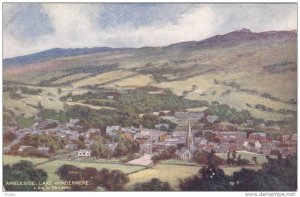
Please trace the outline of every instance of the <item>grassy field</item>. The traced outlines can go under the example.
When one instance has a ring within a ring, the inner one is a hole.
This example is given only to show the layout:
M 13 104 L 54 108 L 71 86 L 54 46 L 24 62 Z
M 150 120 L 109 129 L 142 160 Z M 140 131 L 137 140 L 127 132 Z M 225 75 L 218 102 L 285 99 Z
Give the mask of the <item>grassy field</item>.
M 60 97 L 64 96 L 70 93 L 73 95 L 80 95 L 85 93 L 89 90 L 80 88 L 63 87 L 61 89 L 61 93 L 58 92 L 59 88 L 55 87 L 51 87 L 33 86 L 17 85 L 21 87 L 25 87 L 31 89 L 41 89 L 42 91 L 39 95 L 22 94 L 22 98 L 18 99 L 12 99 L 8 93 L 5 93 L 3 103 L 5 110 L 9 110 L 13 112 L 18 117 L 24 115 L 25 118 L 30 118 L 34 116 L 39 113 L 38 107 L 39 103 L 46 109 L 53 109 L 57 111 L 63 110 L 65 104 L 72 105 L 78 104 L 86 106 L 95 109 L 101 109 L 106 107 L 102 107 L 73 102 L 65 102 L 60 100 Z
M 132 174 L 129 175 L 130 181 L 126 186 L 130 191 L 130 189 L 135 183 L 144 182 L 151 180 L 153 178 L 157 178 L 163 181 L 165 181 L 169 182 L 172 187 L 176 189 L 178 187 L 179 179 L 181 179 L 186 178 L 195 174 L 199 171 L 201 167 L 195 166 L 188 166 L 174 165 L 158 164 L 149 169 L 145 170 Z
M 3 105 L 4 109 L 8 110 L 13 111 L 16 116 L 19 116 L 24 115 L 24 117 L 28 118 L 33 116 L 38 113 L 38 110 L 35 108 L 31 106 L 30 106 L 23 102 L 19 100 L 7 99 L 6 98 L 3 102 Z
M 148 75 L 137 75 L 130 78 L 123 79 L 115 82 L 111 84 L 110 85 L 110 86 L 115 87 L 141 87 L 149 85 L 154 80 Z
M 27 157 L 29 158 L 19 156 L 5 155 L 3 155 L 3 164 L 12 164 L 20 161 L 23 160 L 29 161 L 33 163 L 34 164 L 40 163 L 45 161 L 49 159 L 45 158 L 31 158 Z
M 237 158 L 240 154 L 242 159 L 246 159 L 250 161 L 250 164 L 255 164 L 252 160 L 253 157 L 256 157 L 257 159 L 258 164 L 261 165 L 262 165 L 262 164 L 267 162 L 267 160 L 265 156 L 261 154 L 259 154 L 248 152 L 239 152 L 238 150 L 237 154 Z M 227 153 L 217 153 L 216 155 L 224 159 L 227 159 Z
M 88 107 L 92 109 L 100 110 L 101 109 L 106 109 L 113 110 L 116 108 L 104 106 L 97 106 L 83 103 L 77 102 L 66 102 L 66 104 L 71 106 L 78 105 Z
M 78 80 L 82 78 L 84 78 L 92 74 L 90 73 L 80 73 L 76 74 L 64 77 L 53 82 L 51 83 L 54 85 L 60 85 L 60 84 L 69 82 L 74 80 Z
M 193 165 L 195 166 L 200 165 L 195 162 L 186 160 L 170 159 L 168 160 L 164 160 L 160 161 L 160 164 L 164 164 L 177 165 L 189 165 L 193 166 Z
M 133 74 L 133 73 L 129 71 L 119 70 L 115 70 L 117 71 L 113 71 L 97 75 L 96 76 L 87 78 L 76 82 L 72 84 L 75 87 L 77 87 L 89 85 L 98 85 L 123 78 Z

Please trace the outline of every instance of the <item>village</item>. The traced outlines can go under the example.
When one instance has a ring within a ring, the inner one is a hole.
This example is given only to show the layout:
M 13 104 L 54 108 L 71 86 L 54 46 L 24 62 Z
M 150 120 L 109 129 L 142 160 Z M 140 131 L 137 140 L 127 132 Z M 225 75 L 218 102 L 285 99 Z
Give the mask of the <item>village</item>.
M 234 151 L 244 151 L 266 155 L 275 155 L 279 153 L 283 156 L 295 153 L 297 144 L 297 134 L 289 135 L 282 135 L 275 139 L 267 135 L 267 132 L 250 132 L 238 130 L 237 128 L 223 126 L 217 121 L 219 117 L 211 115 L 206 116 L 201 112 L 176 112 L 173 117 L 183 120 L 187 120 L 188 124 L 185 126 L 177 126 L 173 132 L 169 132 L 169 124 L 156 124 L 154 129 L 143 128 L 142 124 L 138 128 L 134 127 L 123 127 L 119 125 L 110 125 L 106 127 L 105 136 L 110 140 L 105 144 L 112 154 L 118 146 L 117 138 L 121 135 L 129 140 L 137 142 L 139 146 L 138 154 L 142 157 L 147 157 L 148 161 L 144 163 L 138 159 L 131 162 L 133 164 L 137 164 L 148 165 L 152 163 L 151 156 L 156 155 L 173 146 L 177 149 L 174 155 L 174 159 L 185 160 L 189 160 L 193 159 L 193 155 L 196 150 L 219 153 L 228 153 Z M 64 147 L 63 149 L 69 152 L 68 159 L 85 158 L 89 158 L 93 157 L 91 146 L 95 143 L 95 137 L 103 134 L 99 128 L 90 128 L 84 132 L 82 127 L 79 119 L 70 119 L 70 121 L 62 125 L 58 121 L 47 119 L 36 122 L 32 127 L 24 129 L 11 128 L 4 132 L 10 132 L 14 134 L 15 138 L 3 148 L 4 154 L 17 154 L 22 155 L 23 152 L 30 149 L 36 151 L 39 156 L 56 157 L 51 148 L 46 144 L 37 147 L 21 144 L 20 143 L 25 136 L 43 134 L 52 137 L 58 137 L 63 139 Z M 84 148 L 78 146 L 76 142 L 80 137 L 84 143 Z M 206 119 L 207 124 L 201 124 L 195 120 Z M 253 123 L 247 120 L 247 126 L 251 126 Z M 260 126 L 265 128 L 264 124 Z M 209 128 L 206 127 L 209 123 Z

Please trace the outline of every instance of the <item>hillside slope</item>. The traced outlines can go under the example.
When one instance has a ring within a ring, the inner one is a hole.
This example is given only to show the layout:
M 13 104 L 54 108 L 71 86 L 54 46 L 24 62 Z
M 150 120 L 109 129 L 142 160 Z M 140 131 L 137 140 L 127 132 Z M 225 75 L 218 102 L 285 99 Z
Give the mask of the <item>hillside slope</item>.
M 297 82 L 297 31 L 275 31 L 254 33 L 247 29 L 243 29 L 223 35 L 219 35 L 200 41 L 193 41 L 173 44 L 165 47 L 147 47 L 136 49 L 109 50 L 90 53 L 83 53 L 76 55 L 51 57 L 42 61 L 34 60 L 30 62 L 12 63 L 4 67 L 3 72 L 4 81 L 46 87 L 59 87 L 85 90 L 106 87 L 117 89 L 132 89 L 145 86 L 152 86 L 162 88 L 168 88 L 178 95 L 195 100 L 217 101 L 221 103 L 225 103 L 237 109 L 246 109 L 256 116 L 265 119 L 283 119 L 290 115 L 283 111 L 296 111 Z

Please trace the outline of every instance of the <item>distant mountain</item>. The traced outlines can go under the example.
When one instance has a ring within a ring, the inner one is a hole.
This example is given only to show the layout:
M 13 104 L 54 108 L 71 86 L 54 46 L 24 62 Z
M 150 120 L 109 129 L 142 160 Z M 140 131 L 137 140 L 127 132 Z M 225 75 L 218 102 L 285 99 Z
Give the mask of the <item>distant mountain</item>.
M 101 47 L 97 47 L 93 48 L 72 48 L 68 49 L 56 48 L 36 53 L 12 58 L 8 58 L 3 60 L 3 66 L 16 65 L 28 64 L 47 61 L 53 59 L 67 57 L 74 56 L 91 54 L 104 52 L 119 51 L 126 50 L 129 48 L 121 48 Z
M 286 41 L 292 39 L 294 39 L 297 34 L 296 30 L 292 31 L 271 31 L 255 33 L 248 29 L 244 28 L 243 29 L 235 31 L 233 31 L 223 35 L 218 35 L 205 39 L 201 41 L 193 41 L 177 43 L 167 46 L 167 48 L 177 48 L 177 47 L 205 49 L 205 48 L 222 47 L 228 47 L 244 43 L 255 42 L 269 42 L 273 40 L 274 41 L 279 42 Z
M 197 49 L 198 50 L 210 48 L 221 47 L 228 47 L 244 43 L 255 42 L 267 42 L 274 41 L 279 42 L 294 39 L 297 34 L 297 31 L 269 31 L 265 32 L 255 33 L 248 29 L 244 28 L 240 30 L 233 31 L 223 35 L 218 35 L 199 41 L 194 41 L 182 42 L 169 45 L 163 48 L 167 50 L 173 49 L 177 50 L 181 48 L 189 49 L 193 50 Z M 106 52 L 120 51 L 119 52 L 130 50 L 134 50 L 138 48 L 122 48 L 100 47 L 96 47 L 94 48 L 69 48 L 71 49 L 56 48 L 32 54 L 12 58 L 8 58 L 3 60 L 3 66 L 18 65 L 28 64 L 48 61 L 49 60 L 66 57 L 76 56 Z M 158 47 L 143 47 L 142 49 L 154 49 Z

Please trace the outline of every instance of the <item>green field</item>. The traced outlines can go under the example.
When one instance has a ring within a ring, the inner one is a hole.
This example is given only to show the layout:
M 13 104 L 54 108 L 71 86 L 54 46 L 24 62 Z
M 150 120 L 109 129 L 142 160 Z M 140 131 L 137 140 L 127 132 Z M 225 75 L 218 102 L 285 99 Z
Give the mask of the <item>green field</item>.
M 40 163 L 45 161 L 49 159 L 45 158 L 33 158 L 17 156 L 7 155 L 3 155 L 3 162 L 4 166 L 6 164 L 11 164 L 21 161 L 19 160 L 24 160 L 32 162 L 34 164 Z
M 178 189 L 179 180 L 182 179 L 192 176 L 196 174 L 197 174 L 201 167 L 197 166 L 172 165 L 162 164 L 158 164 L 149 169 L 145 170 L 132 174 L 129 175 L 130 181 L 126 186 L 129 190 L 135 183 L 144 182 L 151 180 L 153 178 L 157 178 L 163 181 L 168 181 L 172 188 L 177 189 Z
M 256 157 L 257 159 L 258 164 L 261 165 L 262 165 L 262 164 L 267 162 L 267 160 L 265 156 L 266 155 L 259 154 L 248 152 L 237 152 L 237 158 L 240 154 L 242 159 L 246 159 L 250 161 L 250 164 L 255 164 L 252 160 L 253 157 Z M 227 153 L 217 153 L 216 155 L 222 158 L 223 159 L 227 159 Z

